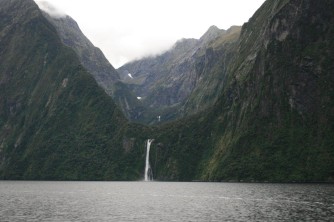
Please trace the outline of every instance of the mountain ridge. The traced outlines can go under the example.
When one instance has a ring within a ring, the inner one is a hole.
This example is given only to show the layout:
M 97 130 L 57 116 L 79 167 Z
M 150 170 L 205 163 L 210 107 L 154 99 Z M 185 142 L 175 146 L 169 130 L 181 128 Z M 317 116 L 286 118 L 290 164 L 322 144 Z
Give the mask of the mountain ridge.
M 100 49 L 94 46 L 88 38 L 83 34 L 75 20 L 67 15 L 54 17 L 48 14 L 48 12 L 43 11 L 43 14 L 55 27 L 64 44 L 68 46 L 74 50 L 78 56 L 82 64 L 91 74 L 99 85 L 104 89 L 107 94 L 111 96 L 126 116 L 128 118 L 134 120 L 138 117 L 144 108 L 140 102 L 120 80 L 119 74 L 113 66 L 109 62 Z
M 158 110 L 152 114 L 151 119 L 145 120 L 152 123 L 156 123 L 155 116 L 162 116 L 162 121 L 168 121 L 192 114 L 204 109 L 215 102 L 217 89 L 216 88 L 220 83 L 221 79 L 219 71 L 213 71 L 219 66 L 225 66 L 220 62 L 211 58 L 228 54 L 230 46 L 237 39 L 240 28 L 235 26 L 226 31 L 218 29 L 216 26 L 211 26 L 203 35 L 200 39 L 182 39 L 176 42 L 172 48 L 164 53 L 155 57 L 146 58 L 129 63 L 119 68 L 118 70 L 123 80 L 136 95 L 142 98 L 143 103 L 148 107 Z M 202 84 L 202 79 L 210 75 L 211 71 L 217 73 L 216 81 L 212 87 L 208 87 L 204 81 Z M 206 88 L 209 102 L 201 99 L 199 94 L 193 92 L 201 88 Z M 217 38 L 221 41 L 213 47 L 211 44 L 214 44 Z M 134 78 L 126 77 L 130 72 Z M 214 61 L 214 65 L 207 61 Z M 199 104 L 194 107 L 194 103 Z

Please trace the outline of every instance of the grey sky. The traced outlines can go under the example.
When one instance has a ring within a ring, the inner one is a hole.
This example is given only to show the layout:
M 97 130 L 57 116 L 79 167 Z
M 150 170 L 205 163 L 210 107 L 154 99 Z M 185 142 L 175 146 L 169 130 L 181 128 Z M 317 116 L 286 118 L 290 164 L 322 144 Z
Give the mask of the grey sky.
M 81 29 L 88 38 L 92 41 L 94 45 L 100 48 L 113 66 L 118 67 L 126 62 L 146 56 L 158 54 L 167 49 L 177 40 L 183 38 L 199 38 L 211 25 L 215 25 L 222 29 L 226 29 L 233 25 L 241 25 L 249 19 L 265 0 L 163 0 L 57 0 L 42 0 L 48 2 L 57 8 L 56 15 L 67 14 L 77 21 Z M 35 0 L 41 7 L 41 0 Z

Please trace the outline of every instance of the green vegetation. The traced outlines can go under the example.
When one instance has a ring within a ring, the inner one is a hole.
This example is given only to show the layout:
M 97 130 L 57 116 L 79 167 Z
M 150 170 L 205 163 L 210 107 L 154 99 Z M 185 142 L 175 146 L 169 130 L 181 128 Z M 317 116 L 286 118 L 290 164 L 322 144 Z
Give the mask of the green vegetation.
M 310 1 L 267 1 L 243 28 L 241 36 L 236 46 L 240 50 L 230 61 L 225 82 L 217 103 L 210 109 L 187 120 L 182 120 L 163 129 L 157 137 L 162 143 L 156 148 L 161 154 L 155 170 L 158 178 L 165 179 L 190 180 L 190 179 L 216 181 L 262 181 L 283 182 L 334 181 L 334 175 L 334 116 L 333 111 L 334 92 L 333 65 L 328 61 L 333 61 L 333 38 L 334 31 L 331 23 L 333 16 L 330 12 L 334 10 L 334 2 L 327 1 L 320 4 Z M 282 38 L 284 32 L 289 33 Z
M 128 180 L 141 177 L 141 166 L 129 165 L 130 162 L 139 163 L 138 159 L 143 159 L 144 149 L 133 149 L 134 146 L 143 141 L 135 140 L 131 148 L 131 152 L 127 151 L 124 144 L 135 126 L 129 126 L 127 121 L 110 97 L 98 86 L 93 78 L 81 65 L 75 53 L 70 49 L 62 44 L 55 29 L 42 15 L 33 1 L 14 1 L 6 6 L 7 1 L 1 2 L 0 21 L 15 21 L 14 25 L 3 24 L 0 28 L 1 37 L 0 42 L 1 51 L 0 56 L 1 101 L 0 110 L 0 141 L 1 145 L 0 154 L 0 177 L 6 179 L 95 180 Z M 139 131 L 144 132 L 144 127 Z M 12 10 L 13 14 L 7 12 Z

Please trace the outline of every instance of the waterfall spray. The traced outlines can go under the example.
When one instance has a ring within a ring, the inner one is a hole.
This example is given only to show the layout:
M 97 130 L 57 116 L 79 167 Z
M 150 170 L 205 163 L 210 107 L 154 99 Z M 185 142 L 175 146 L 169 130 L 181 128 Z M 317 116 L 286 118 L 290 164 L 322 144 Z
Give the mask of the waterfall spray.
M 152 181 L 153 179 L 153 175 L 152 170 L 150 166 L 149 159 L 149 155 L 151 143 L 153 142 L 153 139 L 148 139 L 147 142 L 146 160 L 145 165 L 145 181 Z

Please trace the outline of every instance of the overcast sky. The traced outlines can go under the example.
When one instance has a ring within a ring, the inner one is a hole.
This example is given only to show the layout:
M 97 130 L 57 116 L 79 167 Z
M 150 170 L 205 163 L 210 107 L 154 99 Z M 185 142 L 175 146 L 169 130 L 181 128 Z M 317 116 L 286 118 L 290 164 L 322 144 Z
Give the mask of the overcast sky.
M 41 6 L 39 2 L 44 1 L 48 2 L 58 9 L 55 15 L 67 14 L 77 21 L 84 34 L 91 40 L 93 44 L 101 49 L 114 67 L 117 68 L 126 62 L 149 55 L 155 55 L 169 48 L 173 43 L 182 38 L 199 38 L 211 25 L 215 25 L 222 29 L 227 29 L 233 25 L 241 25 L 249 19 L 265 0 L 34 0 Z

